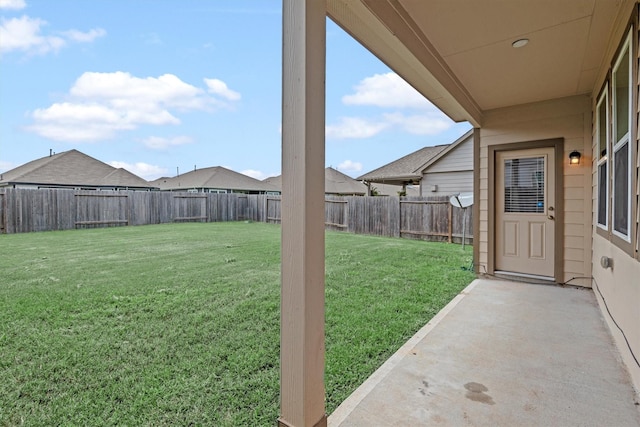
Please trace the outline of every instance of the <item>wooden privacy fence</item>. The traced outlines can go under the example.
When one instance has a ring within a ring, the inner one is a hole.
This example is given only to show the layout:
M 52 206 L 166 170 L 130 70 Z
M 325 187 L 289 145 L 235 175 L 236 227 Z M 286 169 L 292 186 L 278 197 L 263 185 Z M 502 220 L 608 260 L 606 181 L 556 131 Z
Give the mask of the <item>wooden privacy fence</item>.
M 8 233 L 151 224 L 178 222 L 214 222 L 248 220 L 262 222 L 280 223 L 281 218 L 281 201 L 280 196 L 233 194 L 123 191 L 81 191 L 62 189 L 0 189 L 0 233 Z M 471 207 L 464 210 L 452 206 L 446 196 L 425 198 L 348 196 L 344 197 L 327 197 L 325 203 L 325 222 L 327 229 L 374 235 L 455 242 L 462 242 L 463 225 L 467 243 L 472 242 L 473 233 Z
M 0 232 L 5 233 L 20 233 L 25 232 L 136 225 L 156 224 L 176 222 L 208 222 L 235 221 L 244 219 L 249 208 L 246 197 L 242 200 L 243 195 L 235 194 L 151 192 L 133 191 L 81 191 L 62 189 L 0 189 Z M 255 201 L 252 207 L 256 212 Z

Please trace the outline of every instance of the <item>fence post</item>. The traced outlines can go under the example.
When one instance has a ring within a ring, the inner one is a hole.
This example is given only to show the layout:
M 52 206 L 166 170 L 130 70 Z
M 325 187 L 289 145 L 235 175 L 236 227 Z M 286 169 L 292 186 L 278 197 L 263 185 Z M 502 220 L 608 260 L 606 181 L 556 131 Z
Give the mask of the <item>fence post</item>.
M 452 206 L 449 202 L 448 207 L 448 243 L 452 243 L 452 227 L 453 217 L 452 215 L 453 211 Z

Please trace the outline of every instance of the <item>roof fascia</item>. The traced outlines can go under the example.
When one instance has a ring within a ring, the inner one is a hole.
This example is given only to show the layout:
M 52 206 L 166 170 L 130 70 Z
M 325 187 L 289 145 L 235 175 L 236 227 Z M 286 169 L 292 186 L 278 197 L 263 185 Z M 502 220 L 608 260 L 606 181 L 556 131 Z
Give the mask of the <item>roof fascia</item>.
M 417 26 L 408 14 L 396 0 L 327 0 L 327 14 L 331 19 L 404 79 L 454 121 L 468 121 L 475 127 L 480 127 L 482 122 L 482 111 L 453 73 L 424 34 L 419 31 Z

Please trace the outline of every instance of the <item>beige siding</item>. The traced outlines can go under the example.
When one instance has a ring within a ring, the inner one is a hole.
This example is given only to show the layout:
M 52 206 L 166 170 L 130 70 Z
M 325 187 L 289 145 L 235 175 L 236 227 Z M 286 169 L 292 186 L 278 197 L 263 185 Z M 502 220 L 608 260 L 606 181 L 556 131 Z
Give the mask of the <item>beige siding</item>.
M 422 197 L 441 195 L 450 195 L 465 192 L 473 192 L 473 170 L 467 171 L 448 172 L 432 173 L 425 173 L 421 182 Z
M 591 276 L 591 250 L 590 246 L 591 222 L 591 208 L 591 200 L 588 196 L 591 183 L 590 155 L 591 151 L 591 111 L 590 98 L 585 95 L 488 111 L 485 116 L 484 124 L 480 131 L 480 204 L 479 269 L 481 273 L 487 271 L 493 254 L 488 253 L 491 226 L 488 222 L 489 197 L 488 155 L 488 146 L 558 138 L 564 138 L 564 157 L 556 160 L 563 163 L 564 177 L 564 247 L 562 263 L 564 270 L 559 280 L 566 281 L 576 278 L 570 282 L 575 285 L 590 286 L 590 280 L 583 278 Z M 580 151 L 585 157 L 579 166 L 568 166 L 568 154 L 575 149 Z
M 431 165 L 425 172 L 430 173 L 438 173 L 456 171 L 473 171 L 473 138 L 469 137 Z
M 635 250 L 634 254 L 627 253 L 614 244 L 608 237 L 598 232 L 594 214 L 592 227 L 593 251 L 592 258 L 594 283 L 597 288 L 596 294 L 605 318 L 636 387 L 640 390 L 640 368 L 634 360 L 628 347 L 632 348 L 636 357 L 640 356 L 640 262 L 637 250 L 640 238 L 640 227 L 636 226 L 636 241 L 632 243 Z M 634 175 L 636 178 L 634 199 L 636 207 L 640 199 L 640 182 L 637 178 L 640 173 L 640 122 L 640 75 L 640 68 L 636 63 L 636 112 L 635 147 L 635 163 L 637 168 Z M 597 208 L 597 162 L 592 163 L 592 179 L 591 204 L 594 213 Z M 612 258 L 614 268 L 603 268 L 600 264 L 602 257 Z M 640 59 L 640 49 L 639 45 L 640 32 L 637 32 L 633 47 L 636 51 L 636 59 Z M 594 156 L 597 151 L 595 129 L 594 125 L 593 134 L 593 145 L 590 151 Z M 613 58 L 614 51 L 612 48 L 603 68 L 607 69 Z M 635 214 L 636 222 L 640 224 L 640 208 L 637 208 Z M 595 90 L 591 98 L 597 99 L 598 94 Z M 598 82 L 598 89 L 604 82 L 604 78 Z M 595 112 L 595 100 L 592 106 Z M 607 74 L 602 70 L 602 76 Z M 620 331 L 624 330 L 624 337 Z

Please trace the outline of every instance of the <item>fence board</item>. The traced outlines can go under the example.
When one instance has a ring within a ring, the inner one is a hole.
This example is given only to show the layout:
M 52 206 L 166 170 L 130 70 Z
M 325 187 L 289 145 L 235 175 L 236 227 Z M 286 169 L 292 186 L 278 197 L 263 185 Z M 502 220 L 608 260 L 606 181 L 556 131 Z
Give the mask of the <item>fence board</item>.
M 5 196 L 4 192 L 0 192 L 0 233 L 5 233 L 5 207 L 4 209 L 5 204 L 4 199 L 5 201 Z
M 348 228 L 348 207 L 349 201 L 341 199 L 331 198 L 325 201 L 325 225 L 330 229 L 336 229 L 340 230 Z
M 266 198 L 266 222 L 277 223 L 281 223 L 281 200 L 279 197 L 275 197 L 271 196 Z
M 94 228 L 100 226 L 116 226 L 129 225 L 129 192 L 105 191 L 79 191 L 75 193 L 75 217 L 74 226 L 77 228 Z
M 173 198 L 173 215 L 172 220 L 175 222 L 207 222 L 208 218 L 208 212 L 207 208 L 208 202 L 208 194 L 194 194 L 174 193 Z

